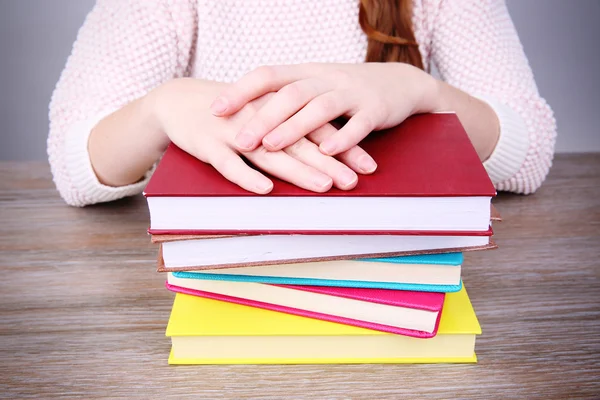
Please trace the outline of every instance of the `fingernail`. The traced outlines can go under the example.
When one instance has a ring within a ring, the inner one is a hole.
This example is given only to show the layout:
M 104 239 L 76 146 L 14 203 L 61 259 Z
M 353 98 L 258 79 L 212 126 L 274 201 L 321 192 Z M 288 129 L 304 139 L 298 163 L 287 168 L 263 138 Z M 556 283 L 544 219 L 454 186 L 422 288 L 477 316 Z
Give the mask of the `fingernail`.
M 220 114 L 224 113 L 227 109 L 228 105 L 228 103 L 226 99 L 222 97 L 218 97 L 212 104 L 210 108 L 214 115 L 215 114 Z
M 260 180 L 256 185 L 257 190 L 261 193 L 267 193 L 271 190 L 273 186 L 272 182 L 271 182 L 267 180 Z
M 373 159 L 368 155 L 363 154 L 363 155 L 359 157 L 358 161 L 358 165 L 361 170 L 365 172 L 370 173 L 374 171 L 377 167 L 377 165 Z
M 266 144 L 268 148 L 269 147 L 274 148 L 278 146 L 282 141 L 282 137 L 278 134 L 277 133 L 273 133 L 266 136 L 263 140 L 264 144 Z
M 314 182 L 319 188 L 323 188 L 327 187 L 332 184 L 332 182 L 331 178 L 321 175 L 319 175 L 315 177 Z
M 254 141 L 254 137 L 251 133 L 247 132 L 240 132 L 235 139 L 236 145 L 242 149 L 249 150 L 253 149 Z
M 326 155 L 330 155 L 336 150 L 336 146 L 335 143 L 324 141 L 326 142 L 321 143 L 320 147 L 321 151 L 325 153 Z
M 355 183 L 358 178 L 356 174 L 352 171 L 348 170 L 346 170 L 341 174 L 340 179 L 340 183 L 341 183 L 343 187 L 347 187 Z

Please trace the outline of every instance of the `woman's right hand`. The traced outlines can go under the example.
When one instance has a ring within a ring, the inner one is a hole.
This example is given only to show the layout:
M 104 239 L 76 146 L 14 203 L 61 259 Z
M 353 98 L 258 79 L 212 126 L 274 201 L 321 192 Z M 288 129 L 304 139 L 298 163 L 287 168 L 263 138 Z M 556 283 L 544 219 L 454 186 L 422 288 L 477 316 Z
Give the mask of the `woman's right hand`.
M 280 151 L 268 151 L 261 146 L 252 151 L 239 153 L 234 144 L 234 138 L 239 130 L 260 108 L 272 94 L 268 94 L 249 103 L 241 111 L 230 117 L 217 117 L 212 114 L 209 108 L 214 99 L 228 84 L 189 78 L 183 78 L 170 81 L 158 87 L 147 95 L 145 101 L 151 108 L 156 123 L 172 142 L 185 151 L 202 161 L 210 164 L 227 179 L 235 183 L 246 190 L 260 194 L 265 194 L 271 191 L 273 184 L 265 175 L 247 165 L 242 159 L 242 155 L 259 169 L 302 188 L 316 192 L 325 192 L 333 186 L 346 191 L 355 187 L 358 179 L 356 172 L 369 174 L 359 167 L 359 159 L 364 166 L 365 157 L 372 160 L 366 152 L 357 146 L 339 155 L 338 159 L 323 154 L 318 150 L 318 145 L 337 131 L 331 124 L 325 125 L 294 144 Z

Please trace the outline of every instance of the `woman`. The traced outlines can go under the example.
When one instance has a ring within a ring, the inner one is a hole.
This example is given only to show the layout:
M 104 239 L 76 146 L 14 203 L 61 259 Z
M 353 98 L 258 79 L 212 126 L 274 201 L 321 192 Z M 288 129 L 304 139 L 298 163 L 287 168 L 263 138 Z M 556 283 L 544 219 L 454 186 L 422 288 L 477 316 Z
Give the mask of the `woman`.
M 199 159 L 213 165 L 226 178 L 248 190 L 261 194 L 270 192 L 273 184 L 266 176 L 244 164 L 241 154 L 262 170 L 311 191 L 324 192 L 334 186 L 344 190 L 354 188 L 360 175 L 374 172 L 377 163 L 356 144 L 371 131 L 398 124 L 416 112 L 456 111 L 497 190 L 532 194 L 543 182 L 551 165 L 556 134 L 552 111 L 538 93 L 534 79 L 503 0 L 309 0 L 305 1 L 179 0 L 99 0 L 84 22 L 50 103 L 49 159 L 57 189 L 68 204 L 79 206 L 113 200 L 141 192 L 166 146 L 171 141 Z M 434 64 L 439 71 L 440 80 L 428 74 Z M 340 117 L 347 121 L 342 127 L 329 123 Z

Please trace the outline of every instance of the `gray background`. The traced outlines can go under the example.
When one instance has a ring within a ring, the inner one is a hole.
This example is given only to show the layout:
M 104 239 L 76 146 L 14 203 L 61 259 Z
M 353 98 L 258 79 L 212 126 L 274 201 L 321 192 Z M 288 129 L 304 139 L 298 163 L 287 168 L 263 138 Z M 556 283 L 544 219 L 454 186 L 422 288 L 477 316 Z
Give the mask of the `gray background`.
M 48 123 L 48 105 L 51 93 L 62 69 L 83 19 L 94 4 L 94 0 L 0 0 L 0 160 L 45 160 Z M 554 110 L 558 126 L 557 152 L 577 152 L 600 151 L 600 133 L 598 129 L 598 115 L 600 111 L 600 86 L 597 74 L 600 69 L 600 45 L 597 41 L 600 36 L 600 0 L 507 0 L 508 7 L 533 69 L 540 92 L 546 99 Z

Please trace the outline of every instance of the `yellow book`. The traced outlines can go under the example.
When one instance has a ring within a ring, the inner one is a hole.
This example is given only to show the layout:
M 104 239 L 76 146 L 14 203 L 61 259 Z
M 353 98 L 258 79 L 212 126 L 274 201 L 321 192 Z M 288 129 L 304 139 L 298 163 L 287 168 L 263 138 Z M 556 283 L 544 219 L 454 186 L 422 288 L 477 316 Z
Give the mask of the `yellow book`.
M 172 348 L 168 364 L 328 364 L 373 363 L 473 363 L 477 361 L 474 349 L 476 336 L 481 334 L 481 329 L 464 285 L 461 291 L 447 294 L 443 308 L 437 335 L 429 339 L 424 339 L 398 335 L 247 306 L 178 293 L 176 295 L 165 335 L 171 337 Z

